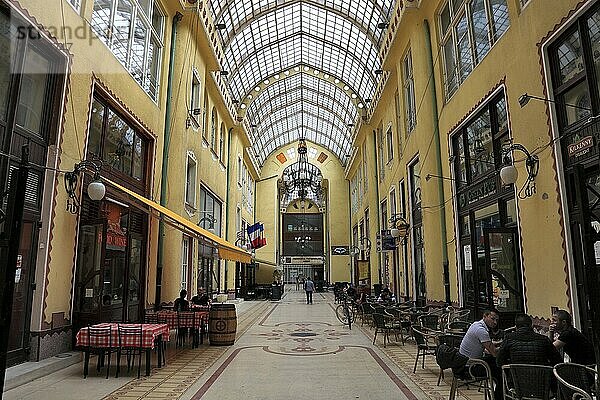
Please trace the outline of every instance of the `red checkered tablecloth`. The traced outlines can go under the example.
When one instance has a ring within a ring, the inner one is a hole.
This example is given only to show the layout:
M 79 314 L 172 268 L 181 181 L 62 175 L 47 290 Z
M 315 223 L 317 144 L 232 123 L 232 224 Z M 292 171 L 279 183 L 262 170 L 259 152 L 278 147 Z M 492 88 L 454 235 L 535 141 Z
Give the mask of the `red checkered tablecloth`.
M 169 341 L 169 326 L 166 324 L 141 324 L 142 328 L 142 343 L 141 347 L 153 349 L 156 338 L 162 335 L 162 341 Z M 106 347 L 109 345 L 109 341 L 108 337 L 95 337 L 90 340 L 88 327 L 80 329 L 76 336 L 76 346 L 81 347 Z M 111 339 L 110 339 L 112 347 L 118 347 L 119 343 L 118 334 L 118 326 L 125 327 L 138 327 L 141 325 L 139 324 L 100 323 L 92 326 L 92 328 L 102 328 L 111 327 Z M 124 343 L 127 345 L 135 345 L 138 343 Z
M 180 327 L 187 327 L 189 328 L 200 327 L 202 323 L 207 323 L 208 319 L 209 311 L 194 311 L 189 313 L 194 315 L 193 326 L 191 319 L 181 318 L 182 323 Z M 176 311 L 162 310 L 157 313 L 159 318 L 163 319 L 168 325 L 170 329 L 174 329 L 178 327 L 178 314 Z

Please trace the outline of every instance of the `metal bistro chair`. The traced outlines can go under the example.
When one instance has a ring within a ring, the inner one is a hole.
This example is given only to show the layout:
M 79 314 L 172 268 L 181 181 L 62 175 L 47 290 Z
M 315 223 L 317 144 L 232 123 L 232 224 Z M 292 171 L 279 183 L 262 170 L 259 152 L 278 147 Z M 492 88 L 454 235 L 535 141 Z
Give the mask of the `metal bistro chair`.
M 560 363 L 555 366 L 553 372 L 558 381 L 558 388 L 557 399 L 562 400 L 592 400 L 598 397 L 598 372 L 594 369 L 583 365 L 572 363 Z
M 144 317 L 144 323 L 149 324 L 167 324 L 167 320 L 165 316 L 159 316 L 159 314 L 155 312 L 147 312 Z M 167 341 L 163 339 L 162 344 L 162 356 L 163 364 L 165 364 L 166 356 L 165 357 Z M 155 349 L 158 356 L 158 346 Z
M 469 328 L 471 324 L 467 322 L 463 321 L 451 321 L 453 322 L 449 322 L 445 327 L 445 330 L 448 331 L 448 330 L 452 332 L 459 332 L 466 333 Z
M 383 343 L 384 347 L 386 347 L 386 339 L 389 343 L 389 332 L 394 329 L 393 322 L 393 317 L 389 315 L 383 314 L 385 313 L 373 312 L 372 316 L 375 327 L 374 337 L 373 340 L 373 344 L 375 344 L 377 335 L 378 332 L 382 332 L 384 336 Z
M 450 333 L 446 333 L 438 336 L 438 345 L 444 344 L 450 347 L 454 348 L 458 350 L 464 336 Z M 444 377 L 444 369 L 440 366 L 440 371 L 438 377 L 437 385 L 440 386 L 441 381 Z
M 395 307 L 389 307 L 385 309 L 385 314 L 390 315 L 393 319 L 392 325 L 394 332 L 396 336 L 396 342 L 398 339 L 398 333 L 403 346 L 405 344 L 404 329 L 406 329 L 408 335 L 410 331 L 411 324 L 409 316 L 399 309 Z
M 437 314 L 428 314 L 421 315 L 417 319 L 420 326 L 433 330 L 439 330 L 440 324 L 440 319 L 441 315 Z
M 109 376 L 111 358 L 111 354 L 114 349 L 112 342 L 112 335 L 111 326 L 109 325 L 104 327 L 96 327 L 88 326 L 88 342 L 86 346 L 83 346 L 85 354 L 84 361 L 84 378 L 86 378 L 88 374 L 90 353 L 98 354 L 97 369 L 98 372 L 104 364 L 104 358 L 106 354 L 108 357 L 106 380 Z
M 199 338 L 199 332 L 200 326 L 195 324 L 196 317 L 194 311 L 180 311 L 177 315 L 178 324 L 177 329 L 177 345 L 183 347 L 185 344 L 188 333 L 192 336 L 192 347 L 195 348 L 198 346 Z
M 117 350 L 117 365 L 115 378 L 119 378 L 121 354 L 125 353 L 127 360 L 127 371 L 129 372 L 135 363 L 135 357 L 138 356 L 138 380 L 141 375 L 141 362 L 142 354 L 144 350 L 142 346 L 142 325 L 140 324 L 135 326 L 126 326 L 118 325 L 118 334 L 119 346 Z
M 484 400 L 494 400 L 493 385 L 493 381 L 489 365 L 484 360 L 470 358 L 467 362 L 464 368 L 459 371 L 453 371 L 453 379 L 451 385 L 449 400 L 455 400 L 457 391 L 460 386 L 479 385 L 484 392 Z
M 528 399 L 549 400 L 554 397 L 551 390 L 553 377 L 553 368 L 549 366 L 526 364 L 510 364 L 502 366 L 502 375 L 504 399 L 512 399 L 519 400 Z
M 415 341 L 417 345 L 417 352 L 413 369 L 413 373 L 416 373 L 416 369 L 418 362 L 420 356 L 422 360 L 422 367 L 424 370 L 425 357 L 428 355 L 436 356 L 437 345 L 432 343 L 433 339 L 431 335 L 426 333 L 423 327 L 417 327 L 413 325 L 412 330 Z

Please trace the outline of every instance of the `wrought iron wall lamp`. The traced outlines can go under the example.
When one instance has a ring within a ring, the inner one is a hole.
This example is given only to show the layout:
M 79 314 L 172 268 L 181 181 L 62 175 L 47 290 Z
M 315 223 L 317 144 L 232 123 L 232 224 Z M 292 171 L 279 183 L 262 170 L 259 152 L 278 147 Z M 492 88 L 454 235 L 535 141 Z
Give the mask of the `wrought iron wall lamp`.
M 81 173 L 90 172 L 94 173 L 93 181 L 87 186 L 87 193 L 90 199 L 94 201 L 99 201 L 104 198 L 106 190 L 105 186 L 100 177 L 100 173 L 102 166 L 102 160 L 84 160 L 79 163 L 75 164 L 73 171 L 65 172 L 64 177 L 64 185 L 68 196 L 66 210 L 73 214 L 78 214 L 81 202 L 78 196 L 78 192 L 79 178 Z
M 520 151 L 526 155 L 525 164 L 528 176 L 524 184 L 517 194 L 519 198 L 524 199 L 532 196 L 536 192 L 535 177 L 537 176 L 539 169 L 539 159 L 536 154 L 531 154 L 523 145 L 516 143 L 506 146 L 502 151 L 504 165 L 500 171 L 500 177 L 503 183 L 506 185 L 514 184 L 518 177 L 518 172 L 513 163 L 511 155 L 515 151 Z
M 389 223 L 391 227 L 390 232 L 391 236 L 399 240 L 400 243 L 404 243 L 407 238 L 410 228 L 410 224 L 406 220 L 403 213 L 398 213 L 392 215 L 389 220 Z

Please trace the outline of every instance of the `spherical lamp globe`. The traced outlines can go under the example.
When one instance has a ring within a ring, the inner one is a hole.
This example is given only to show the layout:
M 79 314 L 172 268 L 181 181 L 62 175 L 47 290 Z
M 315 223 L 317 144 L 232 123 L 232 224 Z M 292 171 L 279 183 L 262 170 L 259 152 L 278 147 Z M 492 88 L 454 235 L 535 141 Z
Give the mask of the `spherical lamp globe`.
M 518 176 L 518 172 L 514 165 L 508 165 L 503 167 L 500 171 L 500 177 L 502 181 L 505 185 L 514 184 L 517 180 Z
M 88 195 L 92 201 L 99 201 L 103 199 L 105 195 L 106 189 L 104 184 L 99 180 L 95 180 L 89 184 L 87 190 Z

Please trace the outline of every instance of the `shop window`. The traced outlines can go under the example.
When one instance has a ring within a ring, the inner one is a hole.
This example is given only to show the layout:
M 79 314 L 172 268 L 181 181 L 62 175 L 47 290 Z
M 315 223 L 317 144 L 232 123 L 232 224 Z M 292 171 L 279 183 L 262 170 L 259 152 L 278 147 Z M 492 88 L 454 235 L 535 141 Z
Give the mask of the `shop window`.
M 586 120 L 593 115 L 597 115 L 598 110 L 591 111 L 597 103 L 591 100 L 600 95 L 600 8 L 596 7 L 580 20 L 567 32 L 560 37 L 549 49 L 549 56 L 552 66 L 554 93 L 557 101 L 555 105 L 561 126 L 566 128 Z
M 88 140 L 88 151 L 92 158 L 98 158 L 102 160 L 105 166 L 117 174 L 126 177 L 133 184 L 139 188 L 144 189 L 145 168 L 146 164 L 145 160 L 149 143 L 136 128 L 122 117 L 118 112 L 96 94 L 92 103 Z

